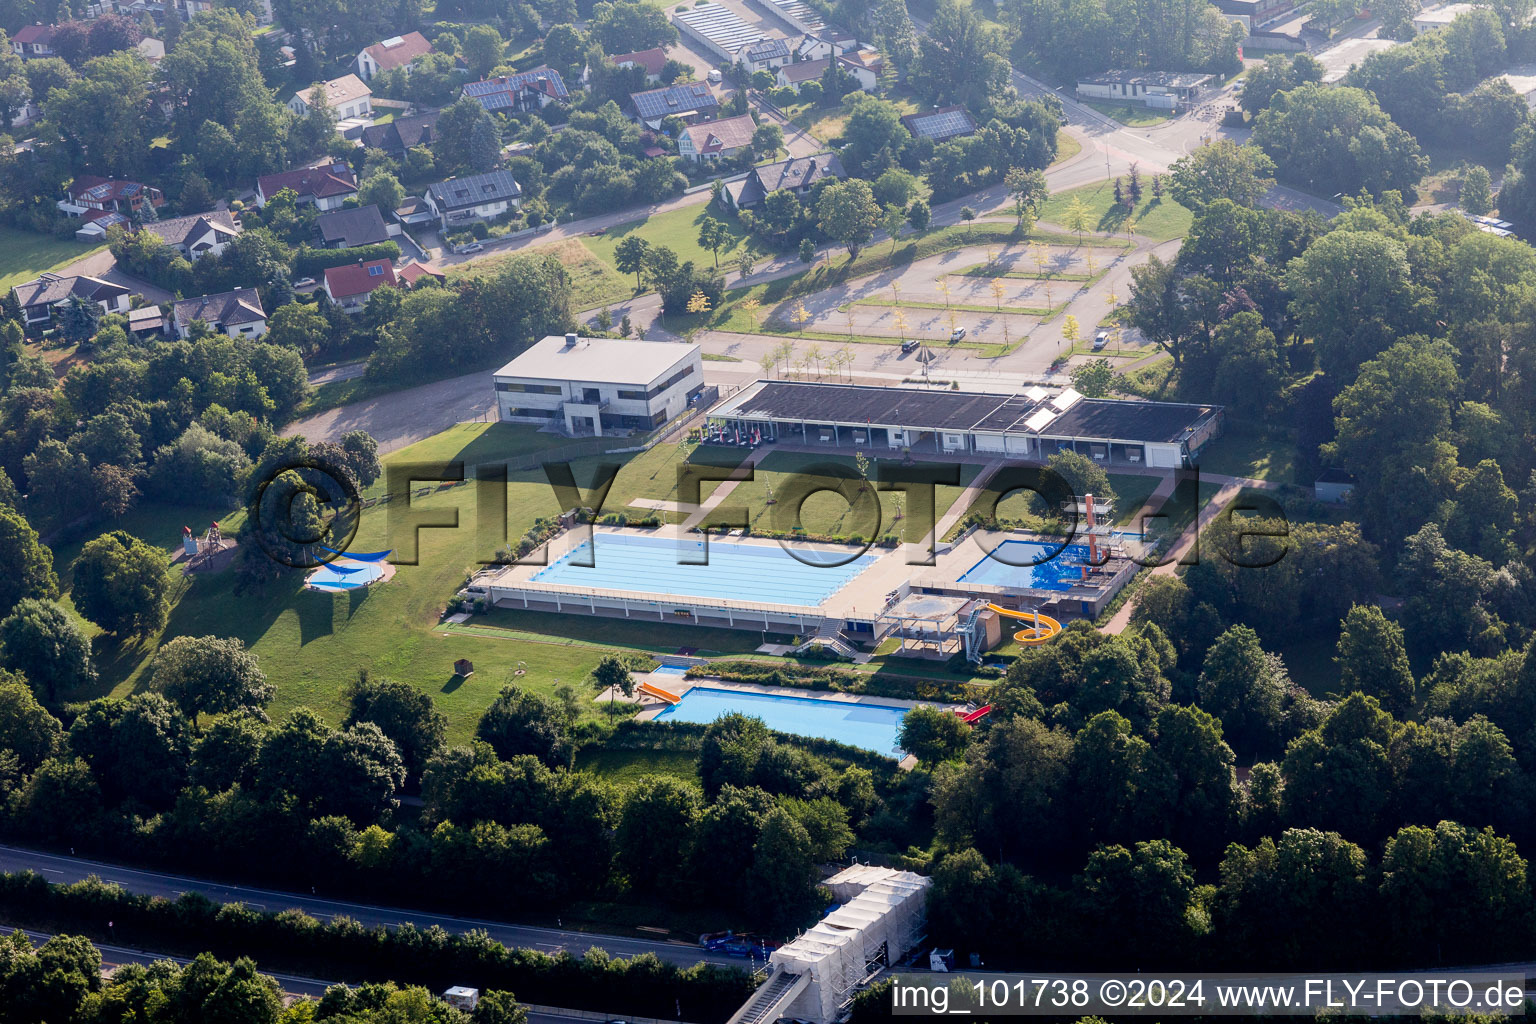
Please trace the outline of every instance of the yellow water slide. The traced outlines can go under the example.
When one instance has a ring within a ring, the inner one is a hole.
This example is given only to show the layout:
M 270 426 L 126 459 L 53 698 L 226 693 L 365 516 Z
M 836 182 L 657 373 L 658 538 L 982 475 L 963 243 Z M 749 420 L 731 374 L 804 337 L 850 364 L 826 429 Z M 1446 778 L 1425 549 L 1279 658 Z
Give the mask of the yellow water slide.
M 638 688 L 641 693 L 650 696 L 655 697 L 669 704 L 677 704 L 682 700 L 680 696 L 660 687 L 642 681 Z
M 1041 644 L 1059 634 L 1063 627 L 1059 621 L 1042 613 L 1013 610 L 989 603 L 987 608 L 1003 617 L 1030 621 L 1033 627 L 1013 633 L 1014 640 L 1021 645 L 1026 646 Z

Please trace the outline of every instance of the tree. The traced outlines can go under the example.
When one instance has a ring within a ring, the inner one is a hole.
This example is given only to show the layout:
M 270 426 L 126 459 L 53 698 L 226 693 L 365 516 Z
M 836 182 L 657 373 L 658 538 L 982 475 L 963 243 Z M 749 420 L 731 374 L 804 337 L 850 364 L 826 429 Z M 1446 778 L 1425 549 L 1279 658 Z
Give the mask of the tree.
M 774 156 L 783 146 L 783 133 L 781 128 L 776 124 L 765 122 L 757 126 L 753 133 L 751 140 L 751 147 L 754 153 L 763 156 Z
M 1075 345 L 1080 336 L 1080 325 L 1075 315 L 1067 314 L 1063 319 L 1061 330 L 1063 338 L 1067 341 L 1069 347 Z
M 1409 190 L 1419 181 L 1428 166 L 1417 142 L 1383 111 L 1372 94 L 1358 88 L 1307 84 L 1282 94 L 1275 104 L 1258 115 L 1251 140 L 1275 162 L 1278 176 L 1313 191 L 1354 194 L 1364 190 L 1378 197 L 1388 190 Z
M 337 118 L 334 110 L 329 103 L 324 84 L 316 83 L 306 96 L 304 114 L 292 123 L 291 144 L 296 153 L 311 156 L 322 155 L 337 148 L 339 136 L 336 129 Z
M 110 800 L 134 799 L 154 808 L 168 807 L 184 784 L 190 749 L 190 731 L 187 721 L 167 699 L 157 693 L 142 692 L 122 700 L 104 699 L 91 702 L 72 724 L 69 737 L 70 749 L 88 763 L 103 792 Z
M 505 43 L 500 33 L 494 27 L 487 25 L 470 25 L 466 31 L 460 52 L 469 67 L 472 79 L 483 79 L 501 62 L 505 48 Z
M 474 1024 L 527 1024 L 527 1008 L 517 1001 L 513 993 L 509 991 L 488 990 L 482 993 L 473 1016 Z
M 969 238 L 972 230 L 971 226 L 976 218 L 976 212 L 971 206 L 963 206 L 959 213 L 959 219 L 967 224 L 967 238 Z
M 916 232 L 920 233 L 927 230 L 931 221 L 931 211 L 928 203 L 921 198 L 913 201 L 907 212 L 908 221 Z
M 444 747 L 447 720 L 428 694 L 409 684 L 384 678 L 375 678 L 361 670 L 358 678 L 348 690 L 348 714 L 343 726 L 348 727 L 364 722 L 372 722 L 397 746 L 408 777 L 419 778 L 427 760 Z
M 817 249 L 814 239 L 809 238 L 802 239 L 799 245 L 797 254 L 800 261 L 805 264 L 810 264 L 814 262 L 816 258 Z
M 59 695 L 93 683 L 97 677 L 91 659 L 90 642 L 58 604 L 51 602 L 28 598 L 20 601 L 0 624 L 0 667 L 22 673 L 48 703 L 57 702 Z
M 1307 731 L 1289 744 L 1282 764 L 1284 813 L 1287 820 L 1368 838 L 1377 837 L 1387 804 L 1391 780 L 1389 752 L 1396 723 L 1374 698 L 1356 693 L 1339 702 L 1319 727 Z
M 464 97 L 443 109 L 434 132 L 433 150 L 440 171 L 475 166 L 476 134 L 484 136 L 487 126 L 494 135 L 495 126 L 491 116 L 477 100 L 471 97 Z
M 764 816 L 758 837 L 753 847 L 752 871 L 748 879 L 750 901 L 776 925 L 792 923 L 808 910 L 815 897 L 815 884 L 817 877 L 809 832 L 783 807 L 774 807 Z
M 164 624 L 169 605 L 170 578 L 164 553 L 123 531 L 112 531 L 86 543 L 74 564 L 72 599 L 80 613 L 105 630 L 121 637 L 149 635 Z
M 1087 397 L 1105 397 L 1110 393 L 1114 379 L 1114 371 L 1107 358 L 1099 358 L 1075 367 L 1070 374 L 1073 388 Z
M 614 251 L 615 266 L 621 273 L 632 273 L 636 275 L 636 291 L 642 287 L 641 274 L 647 269 L 650 252 L 650 245 L 645 239 L 630 233 L 620 240 Z
M 703 806 L 697 789 L 680 780 L 669 776 L 646 776 L 636 781 L 625 796 L 616 837 L 619 862 L 633 882 L 660 876 L 685 862 L 691 834 Z
M 96 335 L 102 315 L 102 310 L 99 304 L 76 295 L 70 297 L 59 314 L 60 331 L 66 339 L 77 344 L 83 344 Z
M 49 96 L 42 129 L 62 142 L 73 166 L 94 168 L 103 174 L 134 175 L 143 167 L 149 151 L 150 135 L 148 116 L 153 73 L 147 61 L 136 50 L 90 59 L 81 70 L 81 77 L 68 87 L 55 89 Z
M 1385 709 L 1399 717 L 1405 716 L 1413 709 L 1415 684 L 1404 643 L 1402 627 L 1386 619 L 1378 606 L 1358 605 L 1351 608 L 1343 622 L 1337 648 L 1337 660 L 1340 670 L 1340 693 L 1360 692 L 1377 698 Z
M 509 759 L 520 754 L 531 754 L 551 767 L 568 765 L 572 754 L 569 715 L 565 707 L 552 699 L 524 691 L 510 685 L 504 687 L 482 717 L 477 727 L 476 736 L 490 745 L 502 759 Z
M 700 247 L 710 251 L 714 257 L 715 267 L 719 268 L 719 251 L 732 243 L 733 236 L 728 224 L 716 218 L 706 215 L 700 220 L 697 240 Z
M 669 46 L 677 41 L 678 35 L 662 9 L 631 0 L 600 0 L 594 5 L 590 29 L 592 37 L 599 42 L 606 53 L 625 53 L 645 49 Z
M 376 205 L 386 216 L 403 204 L 406 191 L 396 177 L 383 169 L 376 171 L 359 184 L 358 199 L 361 206 Z
M 57 751 L 62 743 L 63 734 L 60 724 L 38 701 L 33 691 L 21 677 L 9 672 L 0 672 L 0 747 L 14 756 L 16 770 L 28 775 Z
M 1001 28 L 983 20 L 968 7 L 946 0 L 940 0 L 927 30 L 918 40 L 918 53 L 910 74 L 910 81 L 917 92 L 935 104 L 957 103 L 980 110 L 1001 96 L 1008 85 L 1011 68 L 1006 57 L 1007 40 Z
M 594 669 L 592 675 L 593 685 L 600 693 L 606 691 L 610 693 L 610 710 L 616 696 L 621 692 L 626 698 L 633 697 L 636 685 L 627 665 L 618 657 L 610 654 L 603 657 Z
M 1083 236 L 1091 227 L 1091 214 L 1086 204 L 1080 196 L 1073 196 L 1066 211 L 1065 226 L 1078 235 L 1080 243 Z
M 1050 193 L 1042 170 L 1016 167 L 1009 170 L 1004 178 L 1004 188 L 1013 200 L 1018 226 L 1021 232 L 1028 233 Z
M 231 712 L 251 712 L 265 719 L 264 709 L 275 694 L 275 689 L 258 667 L 256 656 L 248 652 L 240 639 L 213 636 L 195 637 L 182 636 L 171 640 L 160 647 L 151 665 L 149 684 L 151 688 L 166 695 L 194 723 L 200 714 L 214 715 Z
M 1250 145 L 1239 145 L 1227 139 L 1218 139 L 1175 161 L 1172 167 L 1169 191 L 1175 201 L 1197 213 L 1217 199 L 1227 199 L 1241 206 L 1255 208 L 1274 183 L 1275 164 L 1262 150 Z
M 279 307 L 271 315 L 268 322 L 268 331 L 264 338 L 268 343 L 292 348 L 305 357 L 312 357 L 326 348 L 329 338 L 329 326 L 325 318 L 313 304 L 293 302 Z
M 817 205 L 820 230 L 829 238 L 848 248 L 851 262 L 871 237 L 879 222 L 880 210 L 868 182 L 860 179 L 850 179 L 846 181 L 832 183 L 823 189 Z
M 1279 658 L 1264 651 L 1257 634 L 1248 626 L 1236 625 L 1220 635 L 1207 651 L 1197 687 L 1200 706 L 1221 720 L 1224 732 L 1244 752 L 1277 752 L 1285 733 L 1284 715 L 1289 679 Z
M 968 742 L 970 728 L 959 716 L 947 710 L 924 705 L 912 709 L 903 716 L 899 737 L 899 748 L 915 756 L 920 763 L 931 765 L 959 757 L 964 752 Z
M 8 614 L 22 599 L 29 598 L 51 600 L 58 595 L 58 581 L 54 572 L 51 550 L 40 543 L 38 536 L 24 516 L 13 507 L 0 504 L 0 608 Z
M 1399 944 L 1394 955 L 1417 958 L 1434 957 L 1443 949 L 1455 949 L 1457 956 L 1486 957 L 1499 946 L 1497 935 L 1507 928 L 1519 928 L 1531 909 L 1526 863 L 1509 839 L 1497 836 L 1490 827 L 1479 831 L 1445 820 L 1432 829 L 1420 827 L 1403 828 L 1387 842 L 1382 854 L 1380 894 L 1389 916 L 1390 933 Z M 1468 888 L 1466 879 L 1478 878 L 1478 885 Z M 1421 930 L 1433 920 L 1431 931 Z
M 1489 214 L 1494 209 L 1491 185 L 1491 176 L 1485 167 L 1476 164 L 1469 167 L 1463 179 L 1460 192 L 1460 204 L 1467 213 L 1478 216 Z
M 1293 297 L 1290 308 L 1302 333 L 1314 339 L 1322 369 L 1342 382 L 1351 379 L 1361 363 L 1386 349 L 1400 332 L 1405 333 L 1416 324 L 1415 309 L 1422 293 L 1414 283 L 1403 243 L 1374 231 L 1336 230 L 1321 237 L 1287 267 L 1285 282 Z

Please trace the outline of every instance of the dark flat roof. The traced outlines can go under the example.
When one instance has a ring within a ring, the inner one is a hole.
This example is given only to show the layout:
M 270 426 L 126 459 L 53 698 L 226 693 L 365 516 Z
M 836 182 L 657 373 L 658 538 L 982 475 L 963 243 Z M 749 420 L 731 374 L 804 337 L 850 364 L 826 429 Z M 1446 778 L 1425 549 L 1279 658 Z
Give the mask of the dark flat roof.
M 1051 438 L 1103 439 L 1158 443 L 1179 443 L 1197 426 L 1219 411 L 1219 407 L 1191 404 L 1084 398 L 1036 431 L 1026 427 L 1024 422 L 1049 402 L 1024 396 L 803 382 L 766 381 L 739 397 L 728 400 L 713 414 L 732 418 L 786 420 L 857 425 L 868 423 L 932 430 L 1028 433 Z

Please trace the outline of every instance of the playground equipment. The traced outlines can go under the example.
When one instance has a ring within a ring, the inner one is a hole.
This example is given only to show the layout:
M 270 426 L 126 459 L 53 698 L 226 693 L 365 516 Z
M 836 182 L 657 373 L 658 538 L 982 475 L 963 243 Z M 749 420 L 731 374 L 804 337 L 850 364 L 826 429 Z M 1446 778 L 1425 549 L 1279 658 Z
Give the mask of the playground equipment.
M 641 682 L 638 688 L 639 692 L 645 695 L 654 697 L 670 705 L 676 704 L 681 701 L 681 697 L 667 690 L 649 683 Z
M 183 543 L 188 571 L 195 571 L 210 566 L 214 558 L 224 547 L 220 525 L 216 522 L 212 522 L 200 541 L 189 526 L 183 526 Z
M 985 607 L 1003 617 L 1031 621 L 1033 624 L 1031 628 L 1014 633 L 1014 640 L 1021 645 L 1026 646 L 1038 645 L 1058 635 L 1063 627 L 1058 620 L 1038 612 L 1029 612 L 1012 610 L 990 603 Z

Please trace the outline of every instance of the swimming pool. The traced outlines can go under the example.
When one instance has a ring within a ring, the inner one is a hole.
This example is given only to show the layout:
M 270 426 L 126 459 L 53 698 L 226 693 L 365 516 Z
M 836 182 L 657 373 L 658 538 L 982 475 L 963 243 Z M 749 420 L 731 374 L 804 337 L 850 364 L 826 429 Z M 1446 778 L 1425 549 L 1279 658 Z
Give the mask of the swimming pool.
M 807 565 L 775 544 L 712 540 L 707 549 L 708 565 L 678 564 L 682 558 L 697 557 L 698 542 L 691 538 L 682 545 L 676 538 L 597 532 L 592 541 L 583 542 L 534 575 L 531 581 L 613 590 L 806 606 L 817 606 L 872 564 L 879 556 L 866 553 L 843 565 Z
M 727 713 L 738 712 L 759 718 L 772 730 L 797 735 L 828 739 L 896 758 L 904 756 L 898 745 L 900 723 L 906 712 L 902 707 L 775 695 L 695 686 L 685 694 L 680 702 L 667 708 L 655 720 L 708 724 Z
M 1086 545 L 1067 545 L 1051 558 L 1058 545 L 1032 541 L 1006 540 L 996 547 L 992 556 L 984 556 L 960 577 L 957 582 L 1007 587 L 1062 591 L 1067 590 L 1082 578 L 1082 567 L 1088 563 L 1089 551 Z
M 687 666 L 663 664 L 651 671 L 655 674 L 675 675 L 680 677 L 685 676 L 688 669 Z

